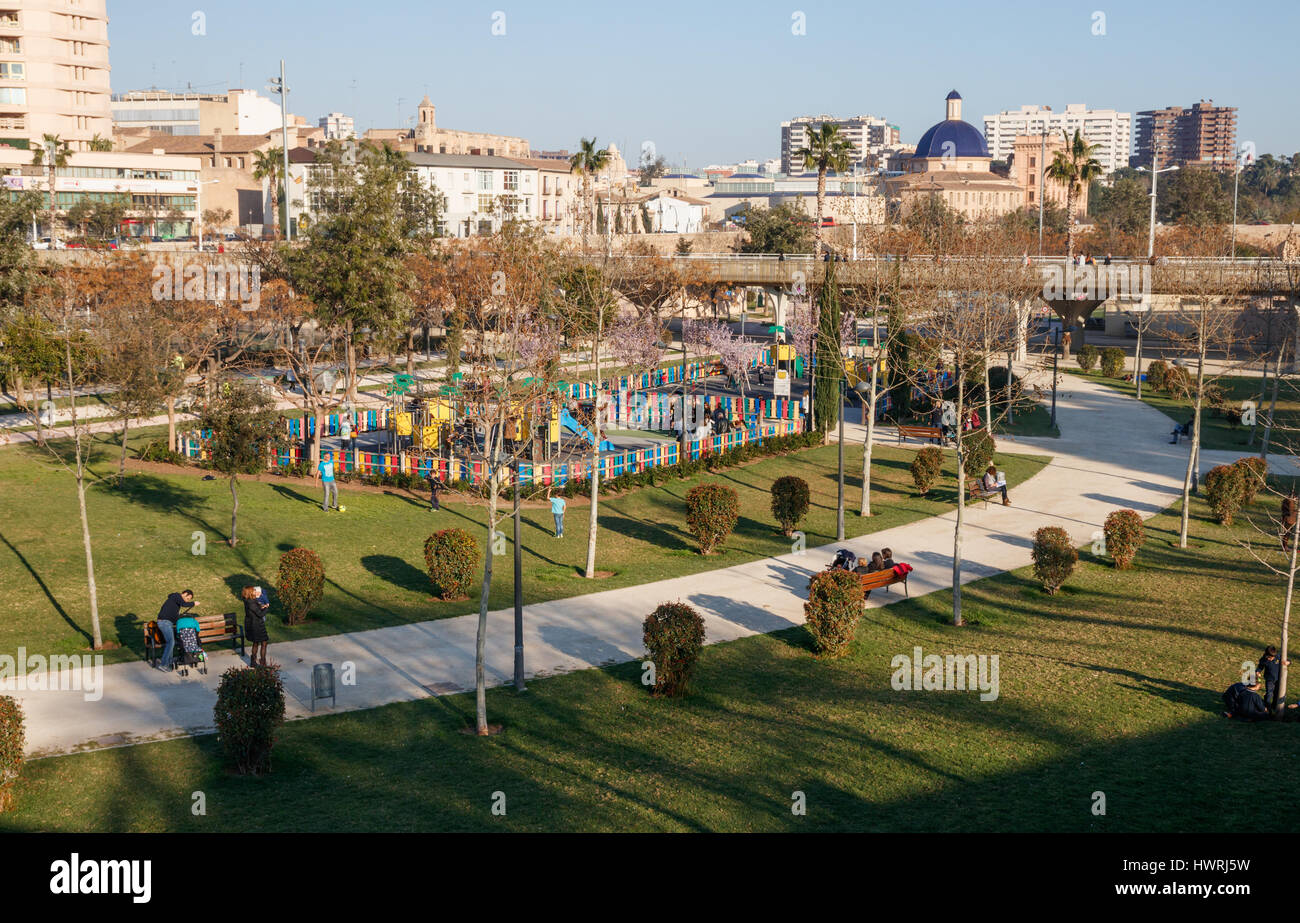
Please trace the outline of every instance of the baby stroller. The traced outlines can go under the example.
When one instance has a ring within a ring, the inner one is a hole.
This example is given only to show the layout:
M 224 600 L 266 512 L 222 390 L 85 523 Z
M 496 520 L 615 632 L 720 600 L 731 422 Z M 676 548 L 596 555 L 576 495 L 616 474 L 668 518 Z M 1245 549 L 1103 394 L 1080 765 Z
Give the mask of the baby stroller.
M 207 673 L 206 658 L 201 643 L 198 620 L 187 617 L 178 620 L 176 624 L 177 643 L 174 658 L 175 667 L 182 676 L 188 676 L 189 668 L 196 667 L 202 675 Z
M 836 552 L 834 559 L 827 565 L 826 569 L 840 569 L 848 571 L 852 571 L 856 565 L 857 559 L 856 554 L 847 549 L 841 549 Z

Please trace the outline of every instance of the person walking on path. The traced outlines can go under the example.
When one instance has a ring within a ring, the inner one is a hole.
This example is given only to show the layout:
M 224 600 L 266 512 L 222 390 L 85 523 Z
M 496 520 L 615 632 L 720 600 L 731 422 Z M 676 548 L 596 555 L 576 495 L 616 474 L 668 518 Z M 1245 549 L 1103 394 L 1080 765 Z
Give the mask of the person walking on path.
M 244 623 L 245 639 L 251 646 L 249 661 L 250 666 L 257 665 L 266 666 L 266 649 L 269 638 L 266 627 L 265 616 L 269 605 L 263 602 L 260 588 L 256 586 L 247 586 L 242 590 L 241 595 L 244 605 L 245 616 Z
M 323 488 L 323 497 L 322 510 L 328 512 L 332 501 L 334 510 L 338 510 L 338 494 L 335 479 L 335 465 L 332 452 L 327 452 L 318 464 L 318 472 Z
M 548 496 L 550 500 L 551 511 L 553 515 L 555 524 L 555 538 L 563 538 L 564 516 L 567 504 L 563 496 L 550 496 L 550 492 L 548 489 Z
M 178 593 L 170 593 L 160 608 L 156 618 L 156 622 L 164 643 L 160 669 L 167 670 L 171 669 L 176 637 L 176 623 L 180 617 L 182 609 L 189 609 L 195 605 L 193 590 L 186 589 Z

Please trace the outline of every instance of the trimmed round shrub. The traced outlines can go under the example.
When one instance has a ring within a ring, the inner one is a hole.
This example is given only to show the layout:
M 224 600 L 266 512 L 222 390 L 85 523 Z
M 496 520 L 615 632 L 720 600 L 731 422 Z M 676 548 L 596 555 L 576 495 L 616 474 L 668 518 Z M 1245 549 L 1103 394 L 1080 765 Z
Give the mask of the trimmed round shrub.
M 1032 551 L 1033 565 L 1035 575 L 1049 595 L 1055 595 L 1061 586 L 1072 573 L 1078 560 L 1078 553 L 1072 542 L 1068 533 L 1062 528 L 1048 525 L 1035 531 Z
M 1245 473 L 1243 468 L 1234 464 L 1216 466 L 1207 472 L 1204 479 L 1206 498 L 1218 523 L 1225 525 L 1231 525 L 1235 514 L 1240 510 L 1245 500 L 1247 490 Z
M 1114 346 L 1102 349 L 1100 357 L 1100 367 L 1103 376 L 1117 379 L 1121 377 L 1124 370 L 1126 359 L 1123 349 Z
M 643 639 L 649 658 L 654 666 L 654 682 L 650 689 L 653 696 L 677 697 L 685 694 L 688 683 L 698 661 L 705 639 L 704 621 L 697 611 L 689 605 L 677 602 L 660 604 L 643 622 Z
M 473 585 L 474 576 L 479 564 L 479 546 L 474 537 L 465 530 L 454 528 L 439 531 L 429 536 L 424 545 L 424 557 L 434 597 L 446 601 L 459 600 L 467 598 Z
M 991 463 L 996 451 L 996 444 L 987 427 L 983 427 L 962 441 L 963 453 L 963 469 L 968 477 L 977 477 L 983 475 Z
M 1165 382 L 1169 366 L 1162 360 L 1155 360 L 1150 363 L 1147 368 L 1145 373 L 1148 385 L 1152 388 L 1158 391 L 1164 390 Z
M 774 481 L 771 488 L 771 510 L 786 536 L 790 536 L 797 527 L 801 519 L 807 514 L 810 504 L 809 486 L 805 480 L 796 476 L 783 476 Z
M 261 775 L 270 771 L 272 748 L 276 739 L 276 731 L 285 720 L 285 697 L 278 666 L 254 666 L 250 667 L 233 667 L 225 671 L 220 679 L 214 711 L 214 720 L 222 746 L 241 774 Z
M 1191 386 L 1191 378 L 1189 372 L 1181 366 L 1171 365 L 1166 371 L 1163 390 L 1170 395 L 1177 398 L 1186 398 L 1189 394 Z
M 0 813 L 7 811 L 13 806 L 12 786 L 20 775 L 24 760 L 25 732 L 23 711 L 17 699 L 6 695 L 0 695 Z
M 277 593 L 285 609 L 288 625 L 302 624 L 323 595 L 325 574 L 322 561 L 314 551 L 304 548 L 295 548 L 283 553 L 280 557 L 277 586 Z
M 927 446 L 918 450 L 909 467 L 914 482 L 920 494 L 926 495 L 941 473 L 943 462 L 943 455 L 940 449 L 934 446 Z
M 856 574 L 837 569 L 821 571 L 812 578 L 808 601 L 804 605 L 806 627 L 813 640 L 817 653 L 831 657 L 843 656 L 853 639 L 861 616 L 864 602 L 864 593 L 861 581 Z
M 1145 530 L 1140 516 L 1134 509 L 1115 510 L 1107 516 L 1103 527 L 1107 551 L 1112 558 L 1116 569 L 1126 569 L 1131 566 L 1138 550 L 1145 540 Z
M 1268 472 L 1268 466 L 1265 460 L 1257 456 L 1239 458 L 1233 465 L 1241 469 L 1244 485 L 1243 506 L 1248 505 L 1253 502 L 1257 494 L 1265 485 Z
M 686 516 L 688 529 L 697 539 L 701 555 L 710 555 L 725 541 L 736 525 L 739 515 L 739 502 L 737 492 L 732 488 L 717 483 L 705 483 L 692 488 L 686 495 Z
M 1076 354 L 1076 360 L 1079 366 L 1086 372 L 1091 372 L 1096 366 L 1100 357 L 1100 351 L 1090 343 L 1081 347 Z

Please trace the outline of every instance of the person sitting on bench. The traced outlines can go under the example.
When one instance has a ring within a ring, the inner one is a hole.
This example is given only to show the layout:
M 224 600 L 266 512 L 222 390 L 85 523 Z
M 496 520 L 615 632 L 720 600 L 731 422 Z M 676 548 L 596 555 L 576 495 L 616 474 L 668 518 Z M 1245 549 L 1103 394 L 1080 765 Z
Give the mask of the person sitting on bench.
M 896 562 L 892 559 L 892 550 L 887 547 L 880 552 L 882 557 L 882 569 L 892 569 L 896 566 Z
M 981 480 L 982 490 L 987 493 L 994 493 L 1000 491 L 1003 505 L 1010 505 L 1005 477 L 999 473 L 994 465 L 989 465 L 985 474 Z
M 1193 434 L 1194 421 L 1194 417 L 1190 417 L 1185 424 L 1176 424 L 1171 434 L 1172 435 L 1171 444 L 1178 444 L 1180 436 L 1186 436 L 1190 438 Z

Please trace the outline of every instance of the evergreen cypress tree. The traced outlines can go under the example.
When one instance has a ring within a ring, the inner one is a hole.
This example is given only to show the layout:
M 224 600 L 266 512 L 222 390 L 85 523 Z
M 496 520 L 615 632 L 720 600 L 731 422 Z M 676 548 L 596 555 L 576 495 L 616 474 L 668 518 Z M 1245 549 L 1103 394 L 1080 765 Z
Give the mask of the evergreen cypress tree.
M 841 401 L 840 393 L 843 363 L 840 339 L 841 313 L 840 292 L 836 277 L 836 262 L 825 262 L 826 272 L 818 296 L 819 320 L 815 350 L 816 362 L 813 414 L 816 427 L 820 432 L 826 432 L 838 423 Z

